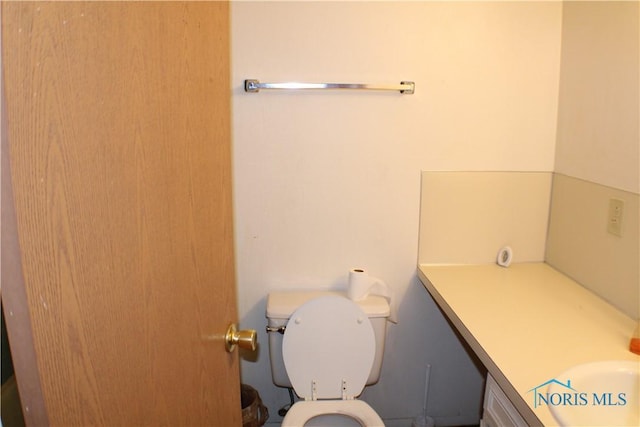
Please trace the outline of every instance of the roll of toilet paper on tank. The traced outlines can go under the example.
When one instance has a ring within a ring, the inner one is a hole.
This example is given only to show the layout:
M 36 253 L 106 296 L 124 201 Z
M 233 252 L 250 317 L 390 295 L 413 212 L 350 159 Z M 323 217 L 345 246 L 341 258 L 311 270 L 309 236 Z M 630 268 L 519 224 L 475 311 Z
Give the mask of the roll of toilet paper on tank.
M 371 295 L 375 295 L 383 297 L 388 301 L 390 308 L 389 322 L 397 323 L 397 311 L 394 305 L 393 292 L 382 280 L 370 276 L 363 268 L 354 268 L 349 271 L 349 276 L 347 290 L 347 294 L 348 298 L 354 301 L 360 301 Z
M 354 268 L 349 271 L 348 287 L 347 290 L 348 298 L 354 301 L 359 301 L 365 299 L 369 294 L 370 287 L 376 279 L 369 276 L 364 269 Z

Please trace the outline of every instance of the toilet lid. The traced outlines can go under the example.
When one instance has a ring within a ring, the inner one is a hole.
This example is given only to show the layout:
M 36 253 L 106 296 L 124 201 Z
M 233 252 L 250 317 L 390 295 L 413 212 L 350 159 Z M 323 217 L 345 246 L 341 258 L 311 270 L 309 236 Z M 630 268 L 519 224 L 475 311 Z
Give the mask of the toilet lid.
M 375 353 L 375 338 L 373 328 L 367 316 L 356 303 L 346 298 L 338 296 L 325 296 L 307 302 L 293 312 L 287 324 L 282 344 L 284 365 L 296 394 L 305 400 L 353 398 L 359 395 L 364 388 L 372 367 Z

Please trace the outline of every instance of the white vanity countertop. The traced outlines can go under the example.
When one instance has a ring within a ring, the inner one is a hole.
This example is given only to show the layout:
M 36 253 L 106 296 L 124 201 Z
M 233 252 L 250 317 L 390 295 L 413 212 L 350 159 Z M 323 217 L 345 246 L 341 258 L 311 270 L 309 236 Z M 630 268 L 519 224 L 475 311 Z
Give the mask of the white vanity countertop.
M 545 263 L 521 263 L 505 268 L 494 265 L 419 265 L 419 276 L 425 287 L 484 364 L 514 405 L 529 424 L 551 426 L 557 425 L 547 406 L 539 406 L 534 409 L 531 389 L 557 376 L 567 369 L 583 363 L 606 360 L 628 360 L 640 362 L 640 358 L 629 351 L 628 347 L 636 322 L 593 293 Z

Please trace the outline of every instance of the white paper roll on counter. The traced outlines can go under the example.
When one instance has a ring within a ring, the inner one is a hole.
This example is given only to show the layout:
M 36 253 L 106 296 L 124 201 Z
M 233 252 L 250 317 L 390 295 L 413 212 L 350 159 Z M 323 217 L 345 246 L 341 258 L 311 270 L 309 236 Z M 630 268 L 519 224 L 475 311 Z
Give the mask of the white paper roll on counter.
M 511 248 L 512 247 L 506 246 L 499 250 L 497 257 L 497 264 L 503 267 L 508 267 L 511 263 L 513 256 L 513 252 Z

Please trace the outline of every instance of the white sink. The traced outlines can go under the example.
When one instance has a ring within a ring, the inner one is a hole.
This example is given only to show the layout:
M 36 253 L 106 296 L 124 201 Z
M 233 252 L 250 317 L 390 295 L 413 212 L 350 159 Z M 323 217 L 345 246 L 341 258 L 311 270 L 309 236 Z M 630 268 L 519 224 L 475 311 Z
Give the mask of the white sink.
M 640 426 L 640 361 L 604 361 L 585 364 L 576 366 L 562 373 L 550 383 L 546 396 L 546 404 L 559 424 L 563 426 Z

